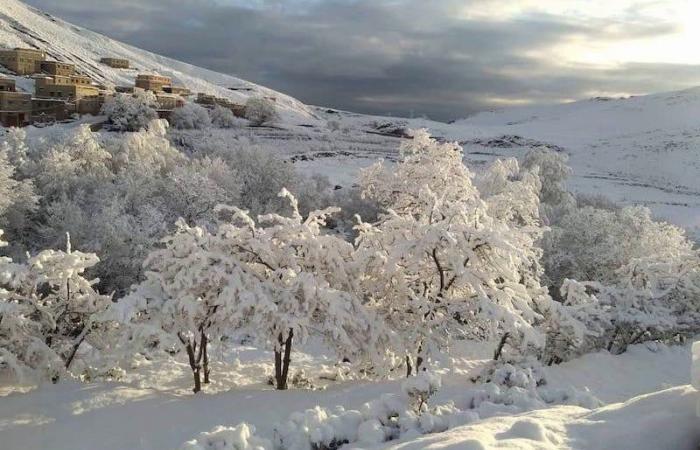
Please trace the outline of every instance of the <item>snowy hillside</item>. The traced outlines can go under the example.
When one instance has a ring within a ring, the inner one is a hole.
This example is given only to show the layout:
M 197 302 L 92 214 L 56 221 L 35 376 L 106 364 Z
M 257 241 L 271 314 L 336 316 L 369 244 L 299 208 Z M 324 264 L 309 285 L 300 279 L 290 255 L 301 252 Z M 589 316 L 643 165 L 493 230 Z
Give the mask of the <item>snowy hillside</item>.
M 700 226 L 700 141 L 700 88 L 622 99 L 592 99 L 562 105 L 514 108 L 484 113 L 450 124 L 418 119 L 403 119 L 371 118 L 349 113 L 326 114 L 327 119 L 338 120 L 342 126 L 364 127 L 373 120 L 382 123 L 392 123 L 396 127 L 411 128 L 426 127 L 434 135 L 443 139 L 459 141 L 465 150 L 465 158 L 471 166 L 477 166 L 501 157 L 522 157 L 528 149 L 542 145 L 567 154 L 574 173 L 569 185 L 574 191 L 590 194 L 601 194 L 624 204 L 646 205 L 660 217 L 693 230 Z M 330 170 L 331 162 L 321 163 L 323 170 Z
M 75 64 L 80 72 L 107 86 L 122 85 L 132 85 L 138 72 L 153 72 L 172 77 L 176 84 L 183 85 L 194 92 L 203 92 L 229 98 L 235 101 L 244 102 L 247 97 L 255 94 L 276 97 L 278 106 L 283 116 L 290 121 L 308 121 L 313 115 L 310 109 L 300 102 L 286 95 L 231 76 L 218 73 L 148 52 L 116 41 L 94 32 L 66 22 L 15 0 L 0 0 L 0 47 L 12 48 L 17 47 L 37 48 L 46 51 L 50 58 Z M 126 58 L 130 60 L 132 69 L 114 69 L 100 63 L 102 57 Z
M 558 146 L 570 156 L 570 163 L 576 172 L 571 188 L 582 192 L 602 194 L 627 204 L 642 204 L 648 206 L 659 215 L 674 222 L 691 227 L 700 226 L 700 180 L 697 175 L 700 170 L 700 88 L 683 91 L 622 99 L 596 99 L 549 107 L 513 109 L 494 113 L 483 113 L 457 123 L 444 131 L 451 138 L 462 138 L 473 133 L 485 136 L 519 136 Z M 510 149 L 503 149 L 504 154 L 519 147 L 518 143 Z

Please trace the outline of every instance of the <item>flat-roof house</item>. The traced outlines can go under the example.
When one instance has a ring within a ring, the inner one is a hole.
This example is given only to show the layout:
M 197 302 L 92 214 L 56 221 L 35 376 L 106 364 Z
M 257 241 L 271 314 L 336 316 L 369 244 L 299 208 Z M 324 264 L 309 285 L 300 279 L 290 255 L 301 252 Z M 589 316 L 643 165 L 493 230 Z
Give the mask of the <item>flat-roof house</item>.
M 16 90 L 16 84 L 14 79 L 0 77 L 0 91 L 11 92 L 15 92 Z
M 176 108 L 184 106 L 184 101 L 179 95 L 171 94 L 160 93 L 155 96 L 157 101 L 159 110 L 172 110 Z
M 128 69 L 130 66 L 130 61 L 127 59 L 108 57 L 103 57 L 100 61 L 101 63 L 114 68 Z
M 19 75 L 29 75 L 40 71 L 40 63 L 46 59 L 46 53 L 40 50 L 16 48 L 12 49 L 0 50 L 0 65 L 4 66 Z
M 32 112 L 31 117 L 32 123 L 50 123 L 61 120 L 64 120 L 70 117 L 72 106 L 62 99 L 46 98 L 32 98 Z
M 172 82 L 171 78 L 159 75 L 149 74 L 138 74 L 135 83 L 136 87 L 155 92 L 162 92 L 166 86 L 171 86 Z
M 41 61 L 39 64 L 40 71 L 49 75 L 68 76 L 74 75 L 75 71 L 75 66 L 72 64 L 62 62 L 54 61 Z
M 96 96 L 90 96 L 79 98 L 76 102 L 76 112 L 80 114 L 86 114 L 97 115 L 99 114 L 106 99 L 105 95 L 100 94 Z
M 99 95 L 99 88 L 91 84 L 91 80 L 87 77 L 75 75 L 69 77 L 56 75 L 52 77 L 35 77 L 35 93 L 36 97 L 45 98 L 59 98 L 67 100 L 76 100 L 83 97 Z
M 187 88 L 182 86 L 166 86 L 162 89 L 167 93 L 174 94 L 182 96 L 187 96 L 191 95 L 191 91 Z
M 204 106 L 211 107 L 220 106 L 228 109 L 232 111 L 235 116 L 240 117 L 245 117 L 245 105 L 241 104 L 235 103 L 225 98 L 217 97 L 213 95 L 203 93 L 199 92 L 194 102 Z
M 20 127 L 29 124 L 31 120 L 32 102 L 32 98 L 31 94 L 19 92 L 7 91 L 0 91 L 0 125 L 7 127 Z

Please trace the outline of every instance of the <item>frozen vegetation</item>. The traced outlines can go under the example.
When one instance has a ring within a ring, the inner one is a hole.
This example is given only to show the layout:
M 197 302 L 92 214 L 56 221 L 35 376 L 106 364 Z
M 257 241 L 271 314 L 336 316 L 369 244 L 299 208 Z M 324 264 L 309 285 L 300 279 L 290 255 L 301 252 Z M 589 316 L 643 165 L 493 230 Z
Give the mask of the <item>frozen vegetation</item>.
M 438 142 L 423 130 L 409 132 L 393 164 L 378 163 L 361 171 L 355 194 L 318 177 L 307 178 L 268 152 L 254 147 L 180 147 L 182 135 L 157 118 L 138 131 L 91 131 L 87 125 L 35 131 L 10 130 L 3 139 L 0 166 L 4 257 L 0 262 L 0 339 L 6 429 L 13 445 L 41 448 L 47 438 L 23 433 L 36 425 L 66 421 L 58 410 L 50 416 L 28 412 L 33 402 L 69 402 L 74 416 L 91 416 L 107 408 L 117 421 L 130 410 L 142 415 L 168 397 L 184 402 L 179 414 L 199 416 L 184 427 L 175 409 L 163 414 L 162 423 L 179 431 L 166 437 L 143 435 L 138 443 L 113 436 L 115 447 L 154 444 L 156 448 L 299 449 L 367 448 L 382 445 L 417 446 L 457 440 L 462 448 L 509 447 L 513 442 L 532 441 L 530 448 L 595 448 L 603 432 L 615 443 L 618 427 L 635 421 L 646 404 L 658 402 L 665 412 L 650 422 L 649 429 L 677 422 L 679 431 L 638 441 L 687 449 L 696 441 L 693 389 L 677 388 L 651 394 L 656 389 L 687 384 L 688 349 L 681 345 L 700 328 L 700 256 L 681 228 L 655 220 L 644 207 L 622 207 L 602 198 L 576 197 L 565 189 L 570 170 L 563 154 L 534 148 L 521 159 L 502 159 L 475 173 L 465 163 L 460 145 Z M 601 358 L 651 365 L 670 358 L 671 384 L 658 369 L 628 373 L 639 386 L 631 389 L 598 365 Z M 239 398 L 237 392 L 262 401 L 256 412 L 221 403 L 221 396 Z M 269 418 L 263 405 L 276 403 L 270 388 L 307 393 L 279 398 L 283 405 Z M 566 375 L 572 366 L 591 375 L 590 379 Z M 87 439 L 97 443 L 106 437 L 98 431 Z M 76 383 L 99 390 L 92 397 Z M 187 384 L 200 400 L 187 400 Z M 66 436 L 65 448 L 80 446 Z

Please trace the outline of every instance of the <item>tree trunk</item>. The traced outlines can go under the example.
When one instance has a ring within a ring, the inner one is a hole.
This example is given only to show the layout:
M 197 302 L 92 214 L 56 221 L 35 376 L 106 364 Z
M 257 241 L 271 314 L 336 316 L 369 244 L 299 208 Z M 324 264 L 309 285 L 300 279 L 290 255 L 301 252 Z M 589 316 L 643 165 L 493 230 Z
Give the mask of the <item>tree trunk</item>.
M 66 360 L 65 365 L 65 369 L 68 370 L 74 359 L 80 346 L 87 336 L 88 332 L 89 334 L 90 325 L 86 325 L 81 332 L 76 341 L 72 347 L 70 352 Z
M 281 350 L 275 350 L 274 354 L 275 356 L 275 385 L 276 389 L 280 389 L 281 382 L 282 378 L 282 355 Z M 279 339 L 281 342 L 281 334 Z
M 494 354 L 494 361 L 495 361 L 499 360 L 502 354 L 503 350 L 504 347 L 509 337 L 509 333 L 507 331 L 502 337 L 498 345 Z
M 613 334 L 608 343 L 607 348 L 606 348 L 608 352 L 612 352 L 612 349 L 615 342 L 620 332 L 620 327 L 616 327 Z
M 415 372 L 417 376 L 423 364 L 424 360 L 423 355 L 422 357 L 423 351 L 423 342 L 422 339 L 418 346 L 416 354 L 416 357 Z
M 195 394 L 201 391 L 201 375 L 200 366 L 195 356 L 195 352 L 196 344 L 193 345 L 191 342 L 188 342 L 186 346 L 189 362 L 191 368 L 193 373 L 194 382 L 194 386 L 193 391 Z
M 275 351 L 275 367 L 276 389 L 279 390 L 286 390 L 288 387 L 288 376 L 291 359 L 291 353 L 293 334 L 293 330 L 289 329 L 289 334 L 286 340 L 283 339 L 283 335 L 280 333 L 278 337 L 278 341 L 281 349 Z
M 202 364 L 204 376 L 203 380 L 204 384 L 210 384 L 210 373 L 208 353 L 208 348 L 207 350 L 208 343 L 208 339 L 205 332 L 201 332 L 201 338 L 202 360 Z
M 406 366 L 406 376 L 407 378 L 411 376 L 412 374 L 412 369 L 413 369 L 410 356 L 408 355 L 407 354 L 405 358 Z

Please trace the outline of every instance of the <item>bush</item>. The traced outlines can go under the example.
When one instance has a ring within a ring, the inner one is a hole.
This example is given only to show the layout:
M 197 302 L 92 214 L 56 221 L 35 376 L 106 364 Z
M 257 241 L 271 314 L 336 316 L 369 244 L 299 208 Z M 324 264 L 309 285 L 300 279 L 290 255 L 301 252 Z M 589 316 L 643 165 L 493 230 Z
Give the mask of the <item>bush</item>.
M 195 103 L 186 103 L 183 107 L 174 109 L 171 114 L 169 122 L 173 128 L 180 129 L 205 129 L 211 127 L 212 123 L 207 109 Z
M 263 97 L 250 97 L 246 103 L 245 108 L 245 116 L 253 125 L 258 126 L 271 123 L 278 119 L 278 114 L 272 101 Z
M 246 121 L 243 119 L 237 118 L 230 109 L 223 107 L 217 104 L 214 108 L 209 111 L 211 122 L 214 127 L 221 128 L 234 128 L 241 127 L 246 125 Z
M 100 113 L 106 115 L 110 124 L 112 129 L 116 131 L 138 131 L 146 128 L 151 121 L 158 118 L 157 111 L 157 101 L 155 95 L 149 91 L 139 91 L 132 95 L 126 94 L 118 94 L 105 102 Z

